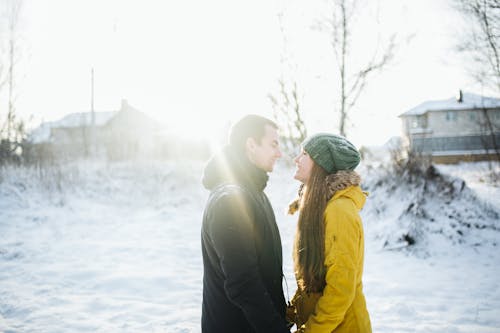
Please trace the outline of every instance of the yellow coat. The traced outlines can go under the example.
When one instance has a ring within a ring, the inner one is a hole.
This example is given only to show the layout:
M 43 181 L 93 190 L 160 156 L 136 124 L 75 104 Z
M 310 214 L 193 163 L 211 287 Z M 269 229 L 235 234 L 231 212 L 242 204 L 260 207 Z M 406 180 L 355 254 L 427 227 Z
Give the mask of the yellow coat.
M 326 286 L 321 294 L 307 294 L 298 290 L 292 302 L 295 306 L 297 313 L 297 326 L 302 327 L 301 331 L 309 333 L 371 332 L 371 325 L 362 288 L 362 281 L 364 257 L 364 237 L 362 223 L 358 212 L 364 205 L 366 197 L 359 186 L 350 186 L 342 190 L 337 191 L 329 201 L 324 213 L 325 229 L 325 265 L 327 269 L 326 278 Z

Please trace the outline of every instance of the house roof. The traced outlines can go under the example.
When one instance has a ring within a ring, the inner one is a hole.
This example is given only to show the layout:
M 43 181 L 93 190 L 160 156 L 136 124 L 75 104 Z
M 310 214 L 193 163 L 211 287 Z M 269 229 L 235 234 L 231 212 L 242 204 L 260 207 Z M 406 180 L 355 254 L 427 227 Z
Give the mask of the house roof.
M 69 114 L 57 121 L 48 122 L 44 122 L 38 127 L 31 132 L 29 138 L 31 142 L 36 143 L 40 143 L 49 141 L 51 132 L 51 128 L 73 128 L 83 126 L 90 126 L 92 121 L 92 117 L 91 112 L 79 112 Z M 103 126 L 116 115 L 120 111 L 109 111 L 107 112 L 95 112 L 95 126 Z
M 92 112 L 81 112 L 69 114 L 64 117 L 58 121 L 50 123 L 53 125 L 50 127 L 59 127 L 57 128 L 66 127 L 75 127 L 88 126 L 92 125 Z M 118 111 L 111 111 L 107 112 L 95 112 L 95 126 L 101 126 L 105 125 L 108 121 L 114 117 Z
M 471 93 L 462 93 L 462 102 L 458 102 L 457 98 L 453 97 L 445 100 L 436 100 L 424 102 L 400 115 L 400 117 L 422 115 L 431 111 L 446 111 L 465 110 L 489 108 L 500 108 L 500 98 L 495 98 L 482 96 Z

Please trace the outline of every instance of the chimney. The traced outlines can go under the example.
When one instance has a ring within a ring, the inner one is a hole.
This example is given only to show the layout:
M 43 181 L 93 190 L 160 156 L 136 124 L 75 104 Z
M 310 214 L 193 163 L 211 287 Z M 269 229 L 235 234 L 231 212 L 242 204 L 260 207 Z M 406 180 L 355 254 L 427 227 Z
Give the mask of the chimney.
M 460 89 L 457 95 L 456 99 L 458 103 L 462 103 L 463 101 L 463 93 L 461 89 Z
M 128 101 L 126 99 L 122 99 L 121 102 L 121 110 L 124 110 L 128 108 Z

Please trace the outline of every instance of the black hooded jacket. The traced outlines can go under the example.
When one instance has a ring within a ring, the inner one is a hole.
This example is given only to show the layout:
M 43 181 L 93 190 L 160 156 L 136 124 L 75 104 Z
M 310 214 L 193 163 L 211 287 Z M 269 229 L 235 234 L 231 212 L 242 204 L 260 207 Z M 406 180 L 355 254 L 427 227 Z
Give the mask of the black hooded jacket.
M 218 155 L 211 159 L 204 170 L 203 185 L 211 191 L 204 213 L 201 238 L 204 268 L 203 284 L 202 333 L 235 333 L 239 332 L 272 333 L 284 333 L 289 331 L 286 327 L 285 316 L 286 306 L 282 286 L 282 250 L 280 237 L 273 210 L 264 191 L 268 178 L 266 172 L 253 165 L 245 155 L 236 153 L 228 146 Z

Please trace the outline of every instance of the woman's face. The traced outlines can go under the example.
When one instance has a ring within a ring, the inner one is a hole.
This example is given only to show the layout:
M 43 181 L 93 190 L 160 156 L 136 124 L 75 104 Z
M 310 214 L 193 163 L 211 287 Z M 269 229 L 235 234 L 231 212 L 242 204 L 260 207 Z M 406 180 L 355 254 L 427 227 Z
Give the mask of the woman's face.
M 307 183 L 310 177 L 314 161 L 311 158 L 307 152 L 302 149 L 301 153 L 294 159 L 297 169 L 294 178 L 302 182 L 303 183 Z

